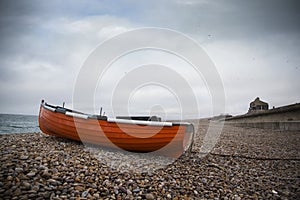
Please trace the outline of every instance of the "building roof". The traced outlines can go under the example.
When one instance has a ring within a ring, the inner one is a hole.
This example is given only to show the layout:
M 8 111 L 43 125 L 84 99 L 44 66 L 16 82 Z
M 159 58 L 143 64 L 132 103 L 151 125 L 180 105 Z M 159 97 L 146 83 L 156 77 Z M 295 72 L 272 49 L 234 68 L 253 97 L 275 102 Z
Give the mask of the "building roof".
M 259 97 L 257 97 L 254 101 L 250 103 L 250 106 L 259 105 L 268 105 L 268 103 L 264 102 L 259 99 Z

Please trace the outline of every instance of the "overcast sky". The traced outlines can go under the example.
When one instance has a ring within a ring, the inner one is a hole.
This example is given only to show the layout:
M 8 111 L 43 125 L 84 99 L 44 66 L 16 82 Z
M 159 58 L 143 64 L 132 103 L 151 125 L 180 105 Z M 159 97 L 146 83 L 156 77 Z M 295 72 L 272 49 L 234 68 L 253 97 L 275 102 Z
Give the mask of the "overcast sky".
M 276 107 L 300 102 L 300 2 L 285 0 L 231 1 L 190 0 L 184 1 L 177 0 L 171 1 L 82 1 L 43 1 L 33 0 L 23 1 L 9 0 L 0 2 L 0 106 L 0 113 L 38 114 L 40 100 L 44 99 L 57 105 L 64 101 L 72 108 L 72 95 L 77 76 L 83 63 L 93 49 L 103 41 L 116 34 L 142 27 L 158 27 L 176 30 L 194 39 L 203 48 L 214 63 L 223 82 L 226 98 L 226 113 L 235 115 L 246 113 L 250 102 L 258 97 Z M 172 112 L 171 106 L 176 107 L 177 103 L 168 103 L 173 97 L 167 95 L 161 99 L 156 97 L 156 101 L 145 101 L 164 92 L 159 87 L 145 88 L 137 92 L 130 105 L 132 111 L 141 114 L 143 109 L 147 112 L 152 109 L 156 109 L 160 106 L 166 106 L 166 110 Z M 211 115 L 209 92 L 203 92 L 199 101 L 202 118 Z M 99 97 L 99 106 L 104 104 L 108 114 L 110 109 L 103 98 Z M 105 97 L 105 92 L 99 96 Z

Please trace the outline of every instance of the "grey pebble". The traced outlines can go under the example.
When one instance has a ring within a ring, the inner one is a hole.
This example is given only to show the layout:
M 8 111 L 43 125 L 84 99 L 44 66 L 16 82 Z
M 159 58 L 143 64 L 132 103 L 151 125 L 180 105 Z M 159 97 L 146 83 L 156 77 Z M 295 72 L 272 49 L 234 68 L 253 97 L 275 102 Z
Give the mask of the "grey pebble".
M 20 160 L 27 160 L 29 157 L 30 156 L 22 155 L 20 158 Z
M 20 173 L 24 171 L 24 169 L 22 168 L 15 168 L 15 172 Z

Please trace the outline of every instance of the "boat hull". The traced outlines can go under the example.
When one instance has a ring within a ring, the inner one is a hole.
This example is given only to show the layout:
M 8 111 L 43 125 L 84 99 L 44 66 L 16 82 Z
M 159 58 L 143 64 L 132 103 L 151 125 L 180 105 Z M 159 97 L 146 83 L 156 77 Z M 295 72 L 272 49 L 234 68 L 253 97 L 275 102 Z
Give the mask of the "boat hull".
M 41 103 L 39 115 L 39 125 L 42 132 L 46 134 L 81 141 L 84 143 L 99 145 L 103 147 L 116 148 L 128 151 L 137 152 L 157 152 L 161 154 L 173 157 L 178 157 L 186 150 L 189 142 L 193 134 L 193 129 L 189 128 L 186 124 L 163 125 L 156 123 L 160 125 L 144 125 L 128 123 L 125 123 L 112 122 L 106 119 L 99 119 L 91 118 L 86 115 L 78 114 L 74 111 L 68 110 L 69 112 L 58 112 L 64 108 L 59 107 L 49 106 L 43 102 Z M 74 116 L 67 115 L 70 113 Z

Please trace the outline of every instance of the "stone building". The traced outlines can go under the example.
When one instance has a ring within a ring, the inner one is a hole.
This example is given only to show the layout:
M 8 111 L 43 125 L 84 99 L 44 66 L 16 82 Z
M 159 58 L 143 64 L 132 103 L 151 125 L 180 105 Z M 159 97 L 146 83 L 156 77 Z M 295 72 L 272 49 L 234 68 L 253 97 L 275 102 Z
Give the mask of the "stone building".
M 269 107 L 268 103 L 264 102 L 259 99 L 259 97 L 257 97 L 254 101 L 250 103 L 250 107 L 249 108 L 248 113 L 257 112 L 259 112 L 264 111 L 269 109 Z

